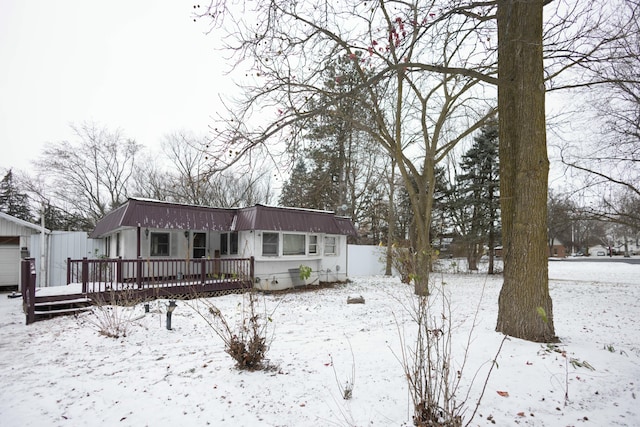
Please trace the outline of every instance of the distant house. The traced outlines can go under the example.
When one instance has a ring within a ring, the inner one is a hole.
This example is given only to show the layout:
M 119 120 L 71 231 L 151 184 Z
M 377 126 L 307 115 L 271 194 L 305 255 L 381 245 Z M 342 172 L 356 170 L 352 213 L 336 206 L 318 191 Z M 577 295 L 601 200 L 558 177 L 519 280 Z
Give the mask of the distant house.
M 41 227 L 2 212 L 0 212 L 0 288 L 17 289 L 20 279 L 20 259 L 26 257 L 30 256 L 31 236 L 42 232 Z M 44 233 L 48 234 L 50 230 L 44 229 Z
M 551 244 L 547 243 L 548 253 L 548 257 L 554 257 L 563 258 L 567 256 L 566 247 L 558 241 L 554 240 Z M 497 246 L 494 250 L 494 255 L 497 257 L 503 257 L 503 246 Z
M 563 258 L 567 257 L 566 248 L 562 243 L 555 239 L 552 240 L 548 246 L 548 256 L 550 257 L 559 258 Z
M 344 281 L 347 277 L 347 236 L 356 236 L 356 230 L 348 218 L 336 216 L 333 212 L 294 208 L 286 208 L 261 205 L 244 208 L 219 208 L 179 204 L 131 197 L 126 203 L 100 220 L 88 237 L 104 240 L 105 256 L 109 258 L 142 259 L 168 258 L 179 259 L 193 259 L 208 258 L 215 259 L 254 258 L 254 287 L 265 290 L 280 290 L 303 284 L 337 281 Z M 302 282 L 299 271 L 301 266 L 311 267 L 311 276 Z

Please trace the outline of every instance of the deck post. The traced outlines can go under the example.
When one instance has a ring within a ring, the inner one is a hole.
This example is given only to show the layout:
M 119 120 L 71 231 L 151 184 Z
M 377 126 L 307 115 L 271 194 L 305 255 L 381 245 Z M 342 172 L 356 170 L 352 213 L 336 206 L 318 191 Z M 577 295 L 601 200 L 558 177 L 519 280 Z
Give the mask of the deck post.
M 255 259 L 254 256 L 251 256 L 250 259 L 250 285 L 253 289 L 255 271 L 254 267 L 254 263 Z
M 68 257 L 67 259 L 67 263 L 66 280 L 66 285 L 69 285 L 71 282 L 71 258 Z
M 140 289 L 142 288 L 142 269 L 143 265 L 142 261 L 142 257 L 138 257 L 136 261 L 136 271 L 137 269 L 136 280 L 137 288 Z
M 89 265 L 87 257 L 83 257 L 82 262 L 81 281 L 82 279 L 82 292 L 87 294 L 88 290 L 89 267 Z
M 24 301 L 26 301 L 27 295 L 28 283 L 27 279 L 29 272 L 28 266 L 28 262 L 29 258 L 25 258 L 21 260 L 20 269 L 21 267 L 20 282 L 20 291 Z
M 203 257 L 200 261 L 201 268 L 200 266 L 201 274 L 201 283 L 203 286 L 206 282 L 206 259 L 204 258 Z
M 116 283 L 121 284 L 119 283 L 123 283 L 122 263 L 122 257 L 118 256 L 116 263 Z
M 21 268 L 22 270 L 21 284 L 23 300 L 23 306 L 26 316 L 26 324 L 28 325 L 35 322 L 35 295 L 36 279 L 35 260 L 32 258 L 27 258 L 22 260 Z

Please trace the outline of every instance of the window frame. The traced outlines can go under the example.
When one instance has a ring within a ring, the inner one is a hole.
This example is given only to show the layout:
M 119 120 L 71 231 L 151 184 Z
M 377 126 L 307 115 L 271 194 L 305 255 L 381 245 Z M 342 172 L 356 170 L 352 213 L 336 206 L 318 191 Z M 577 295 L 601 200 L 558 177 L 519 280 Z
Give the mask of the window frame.
M 151 232 L 149 238 L 149 253 L 151 257 L 171 257 L 171 233 L 165 232 Z M 154 242 L 160 237 L 164 237 L 165 235 L 167 239 L 166 243 L 156 243 L 155 248 L 154 247 Z M 160 245 L 166 246 L 166 253 L 160 253 L 158 249 L 159 249 Z
M 238 254 L 239 244 L 239 233 L 237 232 L 232 232 L 230 233 L 229 234 L 228 240 L 229 246 L 229 254 L 232 255 L 236 255 Z
M 324 255 L 337 255 L 337 251 L 338 241 L 337 236 L 331 235 L 329 236 L 324 236 Z M 329 247 L 333 247 L 332 253 L 327 250 Z M 332 238 L 333 242 L 333 244 L 329 243 L 329 242 Z
M 220 236 L 220 253 L 221 255 L 225 255 L 228 253 L 229 249 L 229 240 L 228 233 L 221 233 Z
M 307 251 L 306 243 L 307 239 L 305 238 L 307 237 L 306 233 L 284 233 L 283 231 L 282 236 L 283 245 L 282 243 L 282 256 L 303 256 L 307 254 L 306 249 Z M 294 243 L 296 247 L 290 250 L 288 243 Z M 298 241 L 301 236 L 302 238 L 302 242 Z M 286 241 L 289 240 L 289 242 Z M 302 245 L 299 244 L 302 243 Z
M 225 232 L 220 234 L 220 255 L 237 255 L 238 253 L 239 243 L 238 245 L 239 239 L 238 232 Z
M 309 237 L 308 246 L 308 254 L 311 255 L 318 255 L 318 243 L 319 239 L 317 238 L 320 237 L 316 234 L 309 234 L 308 237 Z
M 205 258 L 207 254 L 207 232 L 194 232 L 192 235 L 192 259 L 198 259 Z M 202 246 L 196 246 L 197 241 L 200 236 L 204 237 L 203 238 Z M 200 255 L 196 255 L 196 251 L 200 251 L 197 253 Z
M 279 249 L 280 233 L 276 232 L 262 232 L 262 256 L 269 257 L 275 257 L 279 256 Z M 265 242 L 265 238 L 268 236 L 275 236 L 275 242 Z M 269 245 L 268 248 L 274 248 L 275 252 L 270 251 L 265 253 L 265 245 Z

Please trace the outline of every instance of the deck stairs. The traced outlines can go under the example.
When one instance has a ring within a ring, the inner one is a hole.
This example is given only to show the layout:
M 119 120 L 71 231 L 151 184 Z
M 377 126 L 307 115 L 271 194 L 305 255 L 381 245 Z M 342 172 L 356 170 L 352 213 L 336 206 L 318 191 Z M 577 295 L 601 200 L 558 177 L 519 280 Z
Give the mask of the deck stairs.
M 40 320 L 49 319 L 57 316 L 78 314 L 92 309 L 93 303 L 91 299 L 82 294 L 77 294 L 73 295 L 66 295 L 54 299 L 48 298 L 42 298 L 36 297 L 35 306 L 35 321 Z

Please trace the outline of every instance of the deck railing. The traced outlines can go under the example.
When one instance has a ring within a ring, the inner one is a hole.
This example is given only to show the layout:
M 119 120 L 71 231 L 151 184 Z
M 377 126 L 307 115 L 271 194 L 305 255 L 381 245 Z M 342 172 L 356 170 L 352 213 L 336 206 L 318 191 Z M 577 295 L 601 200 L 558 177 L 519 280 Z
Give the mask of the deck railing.
M 82 293 L 104 292 L 110 290 L 131 289 L 145 289 L 157 287 L 183 286 L 227 282 L 243 282 L 250 287 L 253 282 L 254 272 L 254 262 L 253 258 L 228 258 L 175 259 L 171 258 L 137 259 L 89 259 L 85 258 L 73 260 L 68 257 L 67 264 L 67 284 L 74 283 L 82 283 Z
M 252 289 L 254 280 L 254 258 L 225 259 L 220 258 L 206 259 L 94 259 L 67 260 L 67 285 L 74 283 L 82 283 L 81 293 L 40 296 L 36 297 L 36 276 L 35 259 L 27 258 L 21 261 L 21 290 L 26 323 L 30 324 L 37 320 L 36 305 L 53 301 L 61 302 L 80 297 L 116 301 L 130 297 L 134 299 L 194 297 L 232 291 Z

